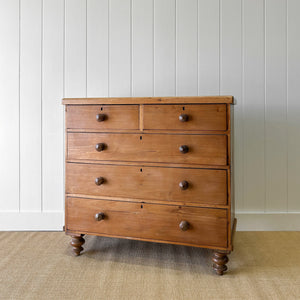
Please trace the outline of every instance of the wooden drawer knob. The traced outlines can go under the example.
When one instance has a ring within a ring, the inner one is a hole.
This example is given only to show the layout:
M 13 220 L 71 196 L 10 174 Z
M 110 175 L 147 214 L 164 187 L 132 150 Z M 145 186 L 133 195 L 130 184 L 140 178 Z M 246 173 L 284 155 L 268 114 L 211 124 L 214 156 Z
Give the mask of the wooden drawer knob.
M 97 143 L 95 147 L 98 152 L 100 152 L 104 150 L 105 150 L 106 146 L 104 143 L 98 143 L 98 145 Z
M 189 229 L 190 228 L 190 224 L 186 221 L 184 220 L 180 222 L 179 226 L 182 231 L 185 231 Z
M 96 120 L 99 122 L 105 121 L 107 118 L 108 117 L 104 114 L 97 114 L 96 116 Z
M 99 186 L 104 183 L 105 179 L 103 177 L 99 177 L 95 179 L 95 184 Z
M 189 187 L 189 183 L 186 181 L 184 180 L 179 183 L 179 187 L 183 190 L 185 190 Z
M 179 120 L 182 122 L 187 122 L 189 120 L 189 116 L 186 114 L 182 114 L 179 116 Z
M 100 221 L 104 219 L 105 218 L 105 214 L 102 212 L 97 213 L 95 215 L 95 219 L 96 221 Z
M 182 145 L 179 147 L 179 151 L 184 154 L 188 152 L 189 152 L 189 147 L 186 145 Z

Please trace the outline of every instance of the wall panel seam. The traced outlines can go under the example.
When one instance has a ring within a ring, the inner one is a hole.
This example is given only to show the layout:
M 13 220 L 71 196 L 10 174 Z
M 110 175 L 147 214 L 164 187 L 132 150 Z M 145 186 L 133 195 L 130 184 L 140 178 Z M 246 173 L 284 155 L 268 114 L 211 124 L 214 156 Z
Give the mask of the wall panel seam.
M 175 0 L 175 96 L 177 96 L 177 45 L 178 41 L 177 36 L 177 26 L 178 22 L 177 17 L 177 9 L 178 11 L 177 4 L 177 0 Z
M 152 23 L 153 21 L 152 27 L 153 33 L 152 31 L 152 36 L 153 58 L 152 66 L 153 72 L 152 77 L 153 75 L 153 87 L 152 96 L 155 96 L 155 0 L 152 0 L 152 8 L 153 12 L 152 17 Z
M 63 75 L 62 92 L 64 98 L 65 96 L 65 49 L 66 37 L 65 39 L 66 33 L 66 0 L 64 0 L 63 5 L 63 51 L 62 72 L 63 72 L 62 77 Z M 63 130 L 63 136 L 62 134 L 63 140 L 62 142 L 63 148 L 60 150 L 63 151 L 62 159 L 63 159 L 62 163 L 63 167 L 63 180 L 64 182 L 65 180 L 65 152 L 64 150 L 66 138 L 65 130 Z M 62 197 L 63 201 L 63 205 L 62 206 L 64 211 L 65 201 L 65 185 L 63 181 L 63 194 Z M 63 117 L 62 115 L 63 124 L 65 124 L 65 109 L 63 109 L 62 112 Z
M 85 65 L 86 63 L 85 70 L 86 74 L 85 79 L 85 90 L 86 98 L 88 95 L 88 0 L 85 0 L 85 19 L 86 17 L 85 24 L 85 36 L 86 34 L 85 43 L 86 45 L 85 49 L 86 53 L 85 53 L 86 58 Z
M 110 71 L 111 65 L 110 58 L 111 60 L 110 49 L 110 40 L 111 42 L 110 33 L 110 13 L 111 9 L 110 4 L 110 0 L 106 0 L 108 1 L 108 47 L 107 45 L 108 49 L 108 97 L 110 97 Z
M 133 90 L 134 92 L 133 85 L 134 85 L 133 80 L 133 0 L 130 0 L 130 48 L 131 46 L 130 53 L 130 94 L 132 98 L 133 96 Z
M 221 80 L 222 64 L 222 0 L 219 0 L 219 81 L 218 85 L 219 91 L 219 96 L 221 93 L 221 88 L 222 88 L 221 84 Z
M 263 1 L 263 5 L 264 13 L 263 12 L 264 20 L 264 123 L 263 121 L 264 125 L 264 183 L 268 182 L 267 181 L 266 175 L 267 177 L 266 170 L 266 122 L 267 96 L 267 91 L 266 84 L 267 80 L 266 67 L 266 50 L 267 52 L 266 45 L 266 0 Z M 266 204 L 267 190 L 265 186 L 264 193 L 264 212 L 266 212 Z
M 289 134 L 288 117 L 289 113 L 289 100 L 288 81 L 289 78 L 288 73 L 288 66 L 289 60 L 288 55 L 289 51 L 288 42 L 288 28 L 289 30 L 288 23 L 288 11 L 289 7 L 288 4 L 289 0 L 286 0 L 286 125 L 287 123 L 286 130 L 286 136 L 287 142 L 286 140 L 287 145 L 286 158 L 286 167 L 287 165 L 286 176 L 287 180 L 286 181 L 286 190 L 287 194 L 286 209 L 287 213 L 289 210 L 289 148 L 290 142 L 289 144 L 290 139 Z
M 245 52 L 244 54 L 245 48 L 245 34 L 244 29 L 245 31 L 244 12 L 244 0 L 241 0 L 241 90 L 242 122 L 242 142 L 241 140 L 242 146 L 242 168 L 244 175 L 243 173 L 242 196 L 243 194 L 242 201 L 242 206 L 244 210 L 245 208 L 245 187 L 247 182 L 247 174 L 246 169 L 247 165 L 245 163 L 245 157 L 247 157 L 247 150 L 245 146 L 245 137 L 244 139 L 245 133 L 245 102 L 245 85 L 244 81 L 245 77 Z
M 18 178 L 18 198 L 19 196 L 18 203 L 18 210 L 20 213 L 21 202 L 20 204 L 21 198 L 20 184 L 21 178 L 21 159 L 20 155 L 21 149 L 20 144 L 21 146 L 20 137 L 20 132 L 21 128 L 20 119 L 21 118 L 20 103 L 21 95 L 20 90 L 21 80 L 20 76 L 21 72 L 21 0 L 19 0 L 19 32 L 18 51 L 18 100 L 18 120 L 19 124 L 18 129 L 18 164 L 19 166 L 18 171 L 19 171 Z
M 197 66 L 197 95 L 199 95 L 199 0 L 195 0 L 197 1 L 197 64 L 196 62 Z
M 41 155 L 41 167 L 40 172 L 41 176 L 40 181 L 41 187 L 40 191 L 41 195 L 40 194 L 41 200 L 41 212 L 43 212 L 43 133 L 44 129 L 43 122 L 43 56 L 44 52 L 43 52 L 44 26 L 44 0 L 41 0 L 41 65 L 40 69 L 41 75 L 41 87 L 40 94 L 41 100 L 40 98 L 41 104 L 40 120 L 41 124 L 40 133 L 41 143 L 40 147 Z

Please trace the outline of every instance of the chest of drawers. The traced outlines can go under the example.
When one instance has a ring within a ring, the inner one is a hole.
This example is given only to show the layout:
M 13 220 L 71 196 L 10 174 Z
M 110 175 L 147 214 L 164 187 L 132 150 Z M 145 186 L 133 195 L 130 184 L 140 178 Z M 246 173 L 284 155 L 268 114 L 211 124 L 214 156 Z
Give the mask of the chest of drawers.
M 232 186 L 231 152 L 232 136 L 232 96 L 219 96 L 217 97 L 173 97 L 151 98 L 83 98 L 63 99 L 66 115 L 65 230 L 72 237 L 71 244 L 75 255 L 79 255 L 83 248 L 85 234 L 176 244 L 213 249 L 213 269 L 221 276 L 227 269 L 228 255 L 233 249 L 232 241 L 235 225 Z

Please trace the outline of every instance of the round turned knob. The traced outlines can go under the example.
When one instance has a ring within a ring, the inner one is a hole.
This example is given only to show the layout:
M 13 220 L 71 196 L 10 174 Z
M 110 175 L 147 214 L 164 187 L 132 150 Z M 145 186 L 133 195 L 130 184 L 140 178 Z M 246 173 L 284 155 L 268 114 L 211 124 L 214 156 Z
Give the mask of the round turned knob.
M 186 181 L 184 180 L 179 183 L 179 187 L 183 190 L 185 190 L 189 187 L 189 183 Z
M 103 177 L 99 177 L 95 179 L 95 184 L 99 186 L 104 183 L 105 179 Z
M 182 122 L 187 122 L 189 120 L 189 116 L 186 114 L 182 114 L 179 116 L 179 120 Z
M 185 231 L 189 229 L 190 227 L 190 225 L 187 221 L 183 220 L 185 221 L 181 221 L 179 225 L 180 229 L 183 231 Z
M 98 213 L 95 214 L 95 219 L 96 221 L 100 221 L 104 219 L 105 217 L 104 213 L 102 212 Z
M 186 145 L 182 145 L 179 147 L 179 151 L 184 154 L 188 152 L 189 152 L 189 147 Z
M 97 114 L 96 116 L 96 120 L 99 122 L 105 121 L 107 117 L 105 114 Z
M 97 143 L 95 147 L 98 152 L 100 152 L 104 150 L 105 150 L 106 146 L 104 143 L 98 143 L 98 145 Z

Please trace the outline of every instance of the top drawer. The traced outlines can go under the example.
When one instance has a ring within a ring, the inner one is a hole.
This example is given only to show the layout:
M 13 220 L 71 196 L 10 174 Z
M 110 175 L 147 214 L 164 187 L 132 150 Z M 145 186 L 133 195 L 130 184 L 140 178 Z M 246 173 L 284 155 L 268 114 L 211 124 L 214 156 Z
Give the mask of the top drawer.
M 90 129 L 99 130 L 124 129 L 139 129 L 139 105 L 69 105 L 67 108 L 66 120 L 66 124 L 68 129 Z
M 206 105 L 200 104 L 190 104 L 186 105 L 144 105 L 144 129 L 161 130 L 179 130 L 183 131 L 185 130 L 189 131 L 204 130 L 220 130 L 222 131 L 227 129 L 226 104 L 210 104 Z

